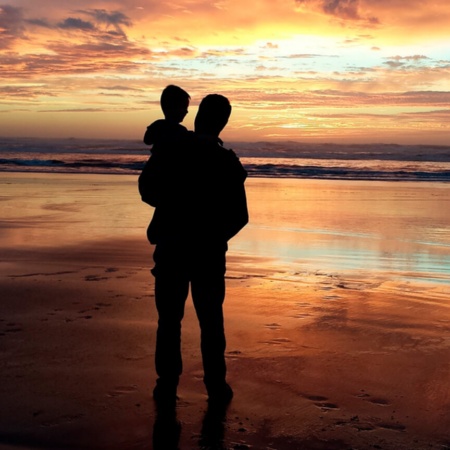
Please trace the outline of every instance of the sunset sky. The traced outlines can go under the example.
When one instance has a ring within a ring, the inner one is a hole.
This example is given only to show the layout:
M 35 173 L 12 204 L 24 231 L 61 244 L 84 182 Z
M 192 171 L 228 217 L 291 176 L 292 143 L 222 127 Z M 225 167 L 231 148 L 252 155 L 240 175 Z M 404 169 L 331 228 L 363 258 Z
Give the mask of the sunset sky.
M 141 139 L 147 125 L 161 116 L 159 101 L 161 90 L 168 84 L 177 84 L 188 91 L 192 99 L 185 125 L 191 129 L 199 101 L 208 93 L 221 93 L 229 98 L 233 106 L 233 114 L 223 136 L 225 140 L 294 140 L 312 142 L 382 142 L 450 145 L 450 9 L 448 0 L 283 0 L 186 0 L 162 1 L 138 0 L 0 0 L 0 136 L 114 138 Z

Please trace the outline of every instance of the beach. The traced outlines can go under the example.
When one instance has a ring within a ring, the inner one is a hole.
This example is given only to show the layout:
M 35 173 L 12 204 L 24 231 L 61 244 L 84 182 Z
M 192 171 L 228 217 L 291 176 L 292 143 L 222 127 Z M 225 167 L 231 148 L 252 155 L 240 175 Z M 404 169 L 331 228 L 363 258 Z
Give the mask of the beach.
M 248 178 L 246 183 L 251 223 L 229 243 L 225 313 L 228 379 L 236 394 L 223 417 L 211 417 L 207 410 L 206 393 L 203 385 L 198 326 L 191 300 L 187 301 L 183 329 L 183 375 L 180 383 L 176 422 L 160 422 L 151 395 L 156 377 L 153 363 L 157 319 L 153 296 L 152 248 L 146 239 L 146 229 L 153 210 L 139 200 L 135 175 L 56 174 L 2 172 L 1 184 L 0 339 L 1 367 L 0 449 L 99 449 L 124 450 L 157 448 L 204 449 L 407 450 L 450 449 L 450 187 L 449 183 Z M 176 441 L 173 447 L 164 446 L 164 440 Z

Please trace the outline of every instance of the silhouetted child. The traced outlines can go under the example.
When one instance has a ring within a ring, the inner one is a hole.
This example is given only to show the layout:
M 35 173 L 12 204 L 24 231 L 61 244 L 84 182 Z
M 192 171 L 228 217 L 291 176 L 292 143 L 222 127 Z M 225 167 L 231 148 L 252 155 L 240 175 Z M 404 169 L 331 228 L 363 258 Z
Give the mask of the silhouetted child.
M 188 112 L 190 97 L 188 93 L 180 87 L 173 85 L 168 85 L 162 92 L 160 100 L 160 104 L 165 117 L 166 118 L 157 120 L 148 126 L 143 140 L 145 144 L 152 145 L 151 153 L 154 154 L 165 148 L 169 148 L 175 145 L 179 145 L 182 140 L 186 138 L 188 131 L 185 127 L 180 124 Z
M 180 124 L 188 112 L 190 97 L 188 93 L 180 87 L 173 85 L 168 85 L 162 92 L 160 100 L 160 104 L 165 117 L 166 118 L 157 120 L 148 126 L 143 140 L 145 144 L 152 146 L 151 151 L 152 156 L 146 163 L 139 177 L 139 188 L 141 195 L 143 201 L 150 204 L 153 202 L 151 195 L 153 188 L 152 186 L 156 181 L 155 177 L 149 175 L 149 163 L 151 158 L 155 158 L 170 159 L 171 150 L 172 150 L 184 145 L 192 133 Z

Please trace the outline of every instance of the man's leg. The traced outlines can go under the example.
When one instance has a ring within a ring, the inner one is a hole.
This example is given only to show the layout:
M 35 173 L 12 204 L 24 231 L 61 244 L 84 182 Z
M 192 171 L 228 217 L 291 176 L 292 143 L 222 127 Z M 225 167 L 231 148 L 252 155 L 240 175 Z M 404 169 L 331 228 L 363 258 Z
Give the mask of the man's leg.
M 156 399 L 158 392 L 166 395 L 175 397 L 179 378 L 182 372 L 181 339 L 181 322 L 183 318 L 185 302 L 188 294 L 189 282 L 187 276 L 170 263 L 173 259 L 170 254 L 163 254 L 159 248 L 154 255 L 156 265 L 153 271 L 155 278 L 155 298 L 158 315 L 158 325 L 156 342 L 155 361 L 156 371 L 158 375 L 157 386 L 154 393 Z
M 204 381 L 210 398 L 227 396 L 226 401 L 231 400 L 232 392 L 226 382 L 226 371 L 225 354 L 226 342 L 224 329 L 223 306 L 225 295 L 225 252 L 208 253 L 202 259 L 202 263 L 196 266 L 191 282 L 192 295 L 201 330 L 201 345 L 204 373 Z

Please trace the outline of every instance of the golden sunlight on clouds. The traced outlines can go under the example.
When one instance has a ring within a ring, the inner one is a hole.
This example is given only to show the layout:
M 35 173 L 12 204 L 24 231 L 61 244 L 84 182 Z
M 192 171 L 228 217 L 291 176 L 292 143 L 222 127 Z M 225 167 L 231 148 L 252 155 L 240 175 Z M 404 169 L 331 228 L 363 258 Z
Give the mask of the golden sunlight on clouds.
M 429 3 L 413 0 L 407 3 L 389 0 L 250 0 L 246 2 L 187 0 L 164 2 L 75 0 L 68 2 L 46 2 L 45 8 L 32 0 L 0 0 L 0 63 L 2 68 L 0 86 L 0 136 L 109 137 L 140 139 L 146 125 L 161 115 L 158 102 L 161 90 L 169 83 L 180 85 L 191 94 L 192 102 L 185 124 L 192 129 L 196 107 L 203 96 L 214 91 L 228 96 L 233 104 L 233 115 L 223 136 L 228 140 L 261 140 L 290 139 L 316 141 L 427 143 L 448 144 L 450 136 L 450 53 L 448 42 L 450 15 L 447 0 L 439 0 Z

